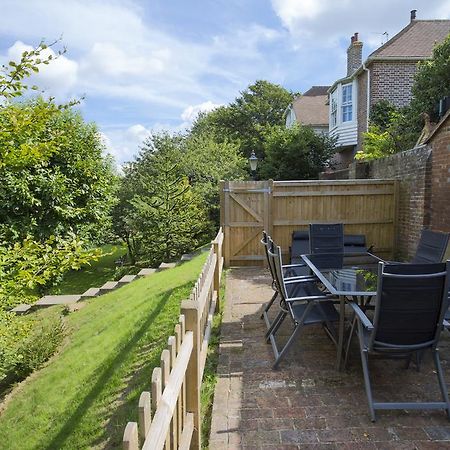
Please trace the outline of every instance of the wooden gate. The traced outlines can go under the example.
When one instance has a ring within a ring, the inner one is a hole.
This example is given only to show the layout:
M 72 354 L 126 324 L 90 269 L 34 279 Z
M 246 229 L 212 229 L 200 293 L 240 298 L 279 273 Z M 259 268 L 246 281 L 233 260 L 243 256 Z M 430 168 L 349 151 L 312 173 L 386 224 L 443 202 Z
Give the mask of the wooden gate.
M 269 214 L 271 209 L 270 204 L 273 180 L 252 182 L 246 181 L 229 181 L 221 182 L 220 188 L 221 196 L 221 221 L 224 232 L 224 264 L 229 267 L 230 263 L 240 265 L 255 265 L 255 262 L 262 263 L 264 257 L 260 252 L 261 231 L 264 229 L 270 232 L 271 228 Z

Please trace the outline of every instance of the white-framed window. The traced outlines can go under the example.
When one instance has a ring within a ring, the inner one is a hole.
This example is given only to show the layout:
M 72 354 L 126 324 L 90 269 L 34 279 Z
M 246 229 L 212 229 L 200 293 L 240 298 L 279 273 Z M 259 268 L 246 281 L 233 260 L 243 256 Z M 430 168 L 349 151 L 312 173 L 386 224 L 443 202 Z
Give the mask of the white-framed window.
M 342 86 L 342 122 L 348 122 L 353 120 L 352 107 L 352 84 L 346 84 Z
M 330 104 L 331 107 L 330 112 L 331 110 L 330 117 L 330 124 L 332 128 L 336 126 L 337 124 L 337 97 L 336 95 L 337 91 L 336 90 L 331 93 Z

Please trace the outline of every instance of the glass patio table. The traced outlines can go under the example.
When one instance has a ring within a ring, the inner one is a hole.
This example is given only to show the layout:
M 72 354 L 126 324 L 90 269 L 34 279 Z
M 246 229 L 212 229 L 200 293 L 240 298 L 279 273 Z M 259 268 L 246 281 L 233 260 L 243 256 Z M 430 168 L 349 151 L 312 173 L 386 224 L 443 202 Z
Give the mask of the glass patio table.
M 369 298 L 376 295 L 378 263 L 382 260 L 374 255 L 367 253 L 363 253 L 325 254 L 319 254 L 301 255 L 307 265 L 323 284 L 330 293 L 339 297 L 339 312 L 340 316 L 339 325 L 336 366 L 338 370 L 341 370 L 344 340 L 345 312 L 345 301 L 350 300 L 358 302 L 363 302 L 365 298 Z

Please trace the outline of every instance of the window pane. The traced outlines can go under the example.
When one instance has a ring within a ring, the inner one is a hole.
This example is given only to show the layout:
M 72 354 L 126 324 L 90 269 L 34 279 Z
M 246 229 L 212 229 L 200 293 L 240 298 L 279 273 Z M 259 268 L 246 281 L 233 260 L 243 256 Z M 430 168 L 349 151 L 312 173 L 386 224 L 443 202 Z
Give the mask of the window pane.
M 342 120 L 343 122 L 352 121 L 352 106 L 350 105 L 346 106 L 343 106 L 342 111 Z
M 343 86 L 343 103 L 347 103 L 352 101 L 352 85 L 347 85 Z

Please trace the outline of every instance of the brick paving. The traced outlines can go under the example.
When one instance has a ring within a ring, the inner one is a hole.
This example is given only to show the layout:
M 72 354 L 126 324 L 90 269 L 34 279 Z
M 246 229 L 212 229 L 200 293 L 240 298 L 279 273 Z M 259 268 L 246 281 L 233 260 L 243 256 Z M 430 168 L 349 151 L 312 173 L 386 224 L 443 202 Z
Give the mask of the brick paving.
M 377 422 L 372 423 L 369 418 L 357 343 L 355 338 L 348 370 L 340 373 L 335 370 L 335 348 L 320 326 L 309 326 L 277 370 L 271 368 L 274 358 L 270 345 L 264 342 L 265 324 L 260 318 L 261 307 L 272 295 L 267 271 L 253 268 L 231 269 L 227 279 L 226 302 L 223 320 L 217 383 L 215 393 L 210 444 L 210 450 L 235 449 L 417 449 L 421 450 L 450 448 L 450 424 L 443 410 L 431 411 L 377 411 Z M 403 361 L 374 360 L 370 363 L 375 400 L 441 400 L 431 358 L 427 354 L 418 373 L 413 366 L 405 371 Z M 447 380 L 450 384 L 450 334 L 442 337 L 441 357 Z M 281 334 L 287 336 L 292 328 L 287 319 Z

